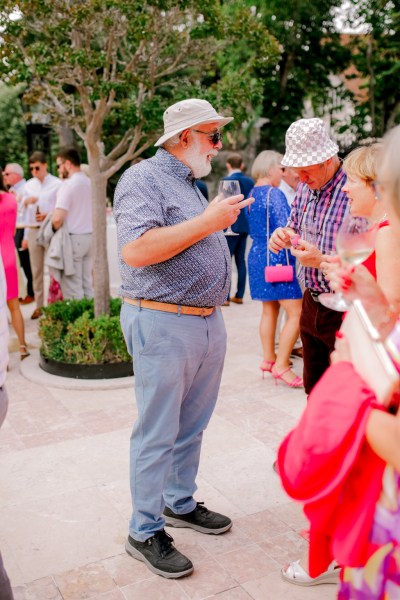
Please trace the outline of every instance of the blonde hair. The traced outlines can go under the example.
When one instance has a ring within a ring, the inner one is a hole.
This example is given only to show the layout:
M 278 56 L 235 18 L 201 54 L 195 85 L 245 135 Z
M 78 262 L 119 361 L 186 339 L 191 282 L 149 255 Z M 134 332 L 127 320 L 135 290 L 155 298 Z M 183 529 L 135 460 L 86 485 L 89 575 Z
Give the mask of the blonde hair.
M 282 155 L 275 151 L 271 150 L 264 150 L 258 154 L 254 161 L 252 166 L 251 173 L 252 178 L 256 180 L 264 177 L 268 177 L 271 167 L 281 163 Z
M 386 188 L 389 201 L 397 215 L 400 217 L 400 162 L 399 158 L 400 148 L 400 124 L 388 132 L 383 139 L 382 150 L 379 162 L 378 173 L 378 178 L 381 184 Z
M 343 167 L 347 175 L 359 177 L 359 178 L 368 182 L 376 181 L 377 177 L 378 160 L 382 147 L 382 143 L 375 143 L 368 145 L 359 147 L 352 151 L 344 160 Z

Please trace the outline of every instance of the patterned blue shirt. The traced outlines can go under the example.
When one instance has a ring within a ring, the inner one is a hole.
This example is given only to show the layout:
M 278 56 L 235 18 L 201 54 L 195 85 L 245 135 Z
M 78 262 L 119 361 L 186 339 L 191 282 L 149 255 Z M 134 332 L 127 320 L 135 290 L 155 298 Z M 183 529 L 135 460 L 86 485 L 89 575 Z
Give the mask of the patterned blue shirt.
M 341 166 L 334 176 L 319 190 L 312 190 L 305 184 L 298 185 L 287 226 L 293 228 L 302 238 L 316 245 L 323 254 L 328 254 L 335 250 L 335 240 L 337 232 L 348 209 L 348 197 L 342 189 L 346 181 L 346 175 Z M 300 276 L 304 281 L 305 287 L 321 292 L 330 292 L 329 284 L 323 275 L 321 269 L 300 266 Z
M 114 214 L 117 225 L 118 251 L 122 284 L 120 290 L 121 296 L 192 306 L 206 307 L 222 305 L 228 294 L 230 282 L 231 259 L 227 243 L 223 232 L 216 232 L 199 241 L 172 258 L 160 263 L 140 268 L 129 267 L 121 258 L 121 251 L 124 246 L 143 235 L 149 229 L 176 225 L 200 215 L 207 206 L 207 202 L 195 185 L 195 180 L 190 169 L 161 147 L 154 156 L 127 169 L 119 181 L 116 189 L 114 201 Z

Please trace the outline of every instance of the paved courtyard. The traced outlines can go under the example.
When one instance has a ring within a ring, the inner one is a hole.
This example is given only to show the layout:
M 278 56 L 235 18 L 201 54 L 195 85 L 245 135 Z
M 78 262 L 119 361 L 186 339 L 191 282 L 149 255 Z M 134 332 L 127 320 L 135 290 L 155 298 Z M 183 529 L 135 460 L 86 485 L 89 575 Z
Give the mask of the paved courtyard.
M 244 305 L 223 308 L 228 334 L 228 352 L 218 404 L 204 439 L 196 499 L 205 502 L 208 507 L 230 515 L 235 523 L 226 535 L 208 536 L 187 529 L 168 529 L 178 548 L 192 559 L 195 569 L 192 576 L 178 580 L 167 580 L 152 574 L 144 565 L 128 556 L 123 549 L 130 513 L 130 497 L 128 481 L 128 449 L 131 426 L 136 414 L 133 387 L 102 389 L 100 384 L 91 384 L 92 389 L 77 389 L 74 381 L 66 379 L 62 384 L 39 372 L 35 355 L 25 360 L 24 371 L 28 378 L 21 373 L 15 336 L 10 339 L 11 361 L 7 385 L 10 402 L 9 413 L 0 434 L 0 546 L 13 587 L 16 600 L 201 600 L 207 598 L 222 600 L 334 600 L 336 589 L 331 585 L 303 588 L 288 584 L 280 578 L 280 568 L 289 559 L 298 558 L 306 543 L 299 533 L 306 525 L 300 508 L 287 498 L 272 467 L 277 446 L 285 433 L 295 424 L 305 404 L 305 392 L 274 384 L 270 375 L 262 379 L 259 369 L 261 354 L 258 332 L 260 305 L 246 297 Z M 28 343 L 38 348 L 37 323 L 30 320 L 31 306 L 24 306 Z M 295 358 L 294 369 L 301 375 L 302 361 Z

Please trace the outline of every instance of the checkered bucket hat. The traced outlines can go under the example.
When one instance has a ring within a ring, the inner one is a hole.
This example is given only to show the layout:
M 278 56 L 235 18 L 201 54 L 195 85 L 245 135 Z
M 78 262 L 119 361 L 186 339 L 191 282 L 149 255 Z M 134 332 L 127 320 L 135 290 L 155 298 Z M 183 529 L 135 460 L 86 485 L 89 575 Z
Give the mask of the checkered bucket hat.
M 336 143 L 331 140 L 326 126 L 323 120 L 316 118 L 296 120 L 288 129 L 286 135 L 286 151 L 281 164 L 286 167 L 306 167 L 324 162 L 338 153 L 339 149 Z

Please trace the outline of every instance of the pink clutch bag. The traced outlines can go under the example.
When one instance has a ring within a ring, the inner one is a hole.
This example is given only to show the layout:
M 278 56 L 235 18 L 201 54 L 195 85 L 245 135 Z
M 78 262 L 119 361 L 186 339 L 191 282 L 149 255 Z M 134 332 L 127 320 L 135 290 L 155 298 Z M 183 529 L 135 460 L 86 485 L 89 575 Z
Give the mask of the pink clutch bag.
M 281 282 L 289 282 L 293 281 L 294 277 L 294 271 L 293 266 L 289 265 L 278 265 L 274 266 L 265 266 L 265 281 L 270 283 Z
M 269 204 L 271 189 L 273 188 L 269 187 L 266 203 L 266 220 L 267 242 L 267 252 L 266 259 L 267 265 L 265 268 L 265 281 L 269 283 L 290 282 L 294 280 L 294 270 L 293 266 L 289 264 L 289 258 L 287 248 L 286 251 L 286 257 L 287 265 L 283 265 L 279 264 L 278 265 L 270 266 L 270 257 L 268 247 L 268 242 L 270 237 L 269 226 Z

